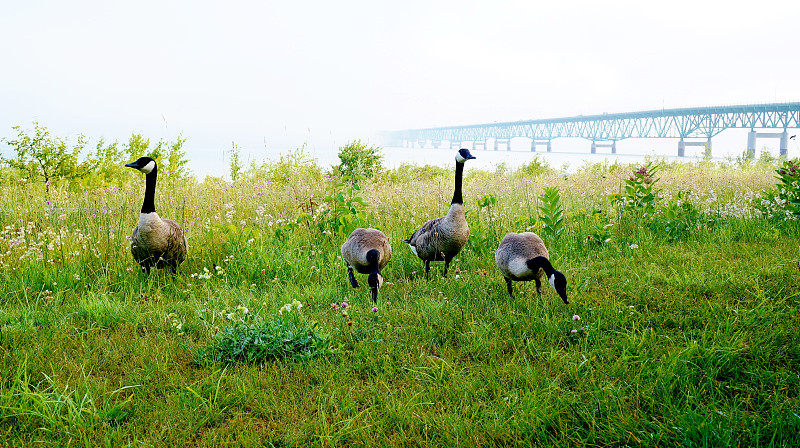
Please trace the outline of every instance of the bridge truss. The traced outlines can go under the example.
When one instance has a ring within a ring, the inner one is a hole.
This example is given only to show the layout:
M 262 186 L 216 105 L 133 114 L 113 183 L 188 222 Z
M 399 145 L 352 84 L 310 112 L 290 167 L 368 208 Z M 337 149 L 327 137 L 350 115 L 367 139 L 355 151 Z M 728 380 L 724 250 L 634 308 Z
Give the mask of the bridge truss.
M 401 146 L 429 141 L 468 142 L 484 142 L 489 139 L 508 140 L 518 137 L 526 137 L 534 142 L 549 141 L 557 138 L 570 137 L 584 138 L 593 141 L 593 153 L 596 142 L 612 142 L 632 138 L 680 138 L 679 155 L 682 155 L 683 138 L 706 138 L 710 147 L 711 138 L 723 131 L 732 128 L 750 128 L 753 144 L 755 140 L 755 129 L 781 129 L 785 135 L 788 128 L 800 128 L 800 102 L 652 110 L 638 112 L 606 114 L 473 125 L 442 127 L 388 132 L 388 145 Z M 760 134 L 764 136 L 775 136 L 775 134 Z M 783 134 L 781 152 L 785 138 Z

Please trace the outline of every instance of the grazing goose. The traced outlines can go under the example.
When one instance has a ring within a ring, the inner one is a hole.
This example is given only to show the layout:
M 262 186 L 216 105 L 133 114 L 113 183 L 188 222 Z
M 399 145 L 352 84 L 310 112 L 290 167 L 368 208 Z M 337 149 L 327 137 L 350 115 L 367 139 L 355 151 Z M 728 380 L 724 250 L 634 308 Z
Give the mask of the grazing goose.
M 383 284 L 383 278 L 380 272 L 391 259 L 391 247 L 385 234 L 377 229 L 367 228 L 357 228 L 350 235 L 347 240 L 341 247 L 341 254 L 347 265 L 349 279 L 353 289 L 359 286 L 353 274 L 353 269 L 363 274 L 368 274 L 368 283 L 371 290 L 373 302 L 377 303 L 378 288 Z
M 172 220 L 159 217 L 155 210 L 154 201 L 157 177 L 157 164 L 151 157 L 143 157 L 124 166 L 136 169 L 146 174 L 146 187 L 138 224 L 133 232 L 131 242 L 131 252 L 133 257 L 148 274 L 153 266 L 159 269 L 170 267 L 173 273 L 177 273 L 177 267 L 186 259 L 188 248 L 187 241 L 179 224 Z
M 505 279 L 509 294 L 513 299 L 512 281 L 524 281 L 535 280 L 537 292 L 541 298 L 542 293 L 541 280 L 543 275 L 547 277 L 550 284 L 563 300 L 565 304 L 569 303 L 566 292 L 567 280 L 562 273 L 554 269 L 549 260 L 549 253 L 542 240 L 539 236 L 531 232 L 517 233 L 510 232 L 504 237 L 495 253 L 495 260 L 498 267 Z
M 469 228 L 466 220 L 462 196 L 462 182 L 464 163 L 468 160 L 476 158 L 467 149 L 461 148 L 456 155 L 455 184 L 454 193 L 448 213 L 443 217 L 433 219 L 427 222 L 408 239 L 402 241 L 408 243 L 413 253 L 424 261 L 426 278 L 428 279 L 431 261 L 444 261 L 444 276 L 446 277 L 450 261 L 459 253 L 466 244 L 469 236 Z

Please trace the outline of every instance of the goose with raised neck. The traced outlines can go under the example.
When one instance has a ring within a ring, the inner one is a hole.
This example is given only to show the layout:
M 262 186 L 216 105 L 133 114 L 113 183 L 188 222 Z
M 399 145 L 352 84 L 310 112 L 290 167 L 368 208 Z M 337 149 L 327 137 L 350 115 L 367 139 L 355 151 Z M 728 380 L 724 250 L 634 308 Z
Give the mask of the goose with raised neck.
M 455 168 L 454 191 L 449 210 L 445 216 L 427 221 L 408 239 L 403 241 L 408 243 L 413 253 L 424 262 L 426 278 L 429 278 L 430 261 L 445 261 L 443 275 L 446 277 L 451 260 L 463 249 L 469 239 L 469 228 L 466 220 L 462 194 L 463 175 L 464 165 L 467 160 L 475 159 L 468 149 L 462 148 L 456 154 L 455 158 L 456 164 Z
M 131 252 L 134 259 L 148 275 L 152 266 L 159 269 L 170 268 L 173 273 L 177 272 L 177 268 L 186 258 L 188 251 L 188 244 L 180 225 L 171 219 L 162 218 L 156 213 L 155 204 L 155 198 L 158 170 L 156 161 L 149 157 L 141 157 L 135 161 L 124 165 L 145 173 L 145 191 L 138 224 L 134 230 L 131 239 Z

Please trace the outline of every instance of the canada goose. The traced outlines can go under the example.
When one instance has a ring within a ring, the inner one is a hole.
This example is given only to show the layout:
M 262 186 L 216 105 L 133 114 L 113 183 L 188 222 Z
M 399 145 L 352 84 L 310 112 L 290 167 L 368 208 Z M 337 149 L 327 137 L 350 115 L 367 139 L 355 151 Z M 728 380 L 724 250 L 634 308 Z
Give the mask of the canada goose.
M 541 279 L 544 274 L 547 278 L 550 284 L 560 296 L 565 304 L 569 303 L 566 292 L 567 280 L 562 273 L 554 269 L 549 260 L 549 253 L 542 240 L 539 236 L 531 232 L 517 233 L 509 232 L 502 240 L 495 253 L 495 260 L 498 267 L 505 279 L 509 294 L 513 299 L 512 281 L 524 281 L 535 280 L 537 292 L 541 298 L 542 292 Z
M 134 258 L 149 275 L 152 266 L 159 269 L 170 267 L 173 273 L 177 273 L 177 267 L 187 258 L 188 244 L 179 224 L 170 219 L 163 219 L 155 212 L 154 201 L 157 177 L 157 164 L 152 158 L 142 157 L 124 166 L 136 169 L 146 174 L 146 187 L 138 224 L 133 232 L 131 240 L 131 252 Z
M 464 163 L 468 160 L 476 158 L 470 154 L 469 149 L 461 148 L 456 155 L 455 184 L 454 193 L 448 213 L 443 217 L 433 219 L 428 221 L 407 240 L 402 241 L 408 243 L 413 253 L 424 261 L 426 278 L 428 279 L 431 261 L 445 261 L 444 276 L 446 277 L 450 261 L 459 253 L 466 244 L 469 236 L 469 228 L 466 220 L 462 196 L 462 182 Z
M 377 303 L 378 288 L 383 284 L 383 278 L 380 271 L 387 265 L 391 258 L 391 247 L 385 234 L 377 229 L 367 228 L 356 228 L 341 247 L 341 254 L 347 265 L 349 279 L 353 289 L 359 286 L 353 274 L 353 269 L 363 274 L 368 274 L 368 283 L 371 290 L 373 302 Z

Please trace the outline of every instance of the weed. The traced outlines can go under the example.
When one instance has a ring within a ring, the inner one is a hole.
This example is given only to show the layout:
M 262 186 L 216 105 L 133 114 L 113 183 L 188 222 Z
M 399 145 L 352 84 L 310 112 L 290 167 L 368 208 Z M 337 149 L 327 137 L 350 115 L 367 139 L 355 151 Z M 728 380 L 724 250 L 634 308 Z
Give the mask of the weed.
M 329 336 L 320 333 L 318 322 L 308 322 L 299 311 L 302 306 L 298 301 L 284 306 L 278 316 L 270 320 L 264 320 L 257 318 L 252 322 L 238 322 L 226 327 L 214 337 L 214 341 L 210 346 L 199 351 L 198 358 L 201 363 L 213 362 L 227 364 L 233 363 L 260 364 L 278 359 L 289 358 L 304 360 L 331 353 Z M 296 312 L 290 311 L 296 308 Z
M 543 225 L 543 230 L 545 234 L 551 237 L 556 237 L 562 233 L 565 229 L 563 209 L 561 203 L 560 191 L 558 187 L 545 187 L 542 195 L 540 199 L 541 204 L 539 206 L 540 217 L 539 218 Z

